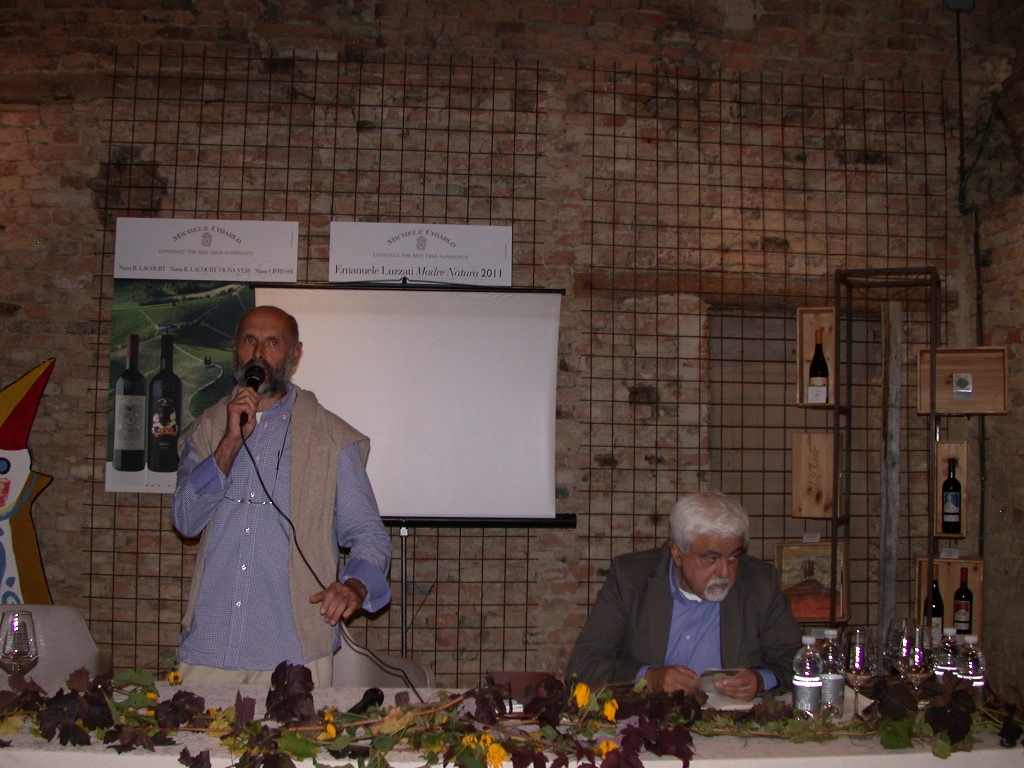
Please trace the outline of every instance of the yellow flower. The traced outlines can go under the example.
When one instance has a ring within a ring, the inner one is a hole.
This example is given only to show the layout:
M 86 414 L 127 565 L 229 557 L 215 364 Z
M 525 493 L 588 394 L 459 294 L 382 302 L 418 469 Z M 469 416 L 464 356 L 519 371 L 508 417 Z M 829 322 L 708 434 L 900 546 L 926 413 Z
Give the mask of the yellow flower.
M 324 722 L 329 723 L 335 722 L 334 710 L 331 709 L 324 712 L 323 717 Z
M 587 706 L 590 696 L 590 691 L 589 686 L 583 683 L 577 683 L 573 690 L 573 697 L 578 708 L 583 708 Z
M 219 714 L 219 710 L 214 708 L 211 708 L 207 710 L 207 715 L 211 717 L 217 717 Z
M 180 672 L 176 670 L 173 670 L 167 673 L 167 682 L 172 685 L 180 685 L 182 682 L 182 676 Z
M 337 734 L 337 730 L 335 726 L 331 723 L 327 723 L 325 727 L 325 732 L 328 739 L 332 740 L 336 738 Z
M 151 717 L 155 716 L 155 710 L 151 708 L 148 709 L 144 711 L 146 715 Z
M 610 740 L 604 740 L 594 748 L 595 753 L 599 755 L 602 759 L 606 757 L 607 754 L 619 748 L 617 744 Z
M 145 694 L 146 698 L 152 701 L 157 701 L 158 697 L 157 692 L 150 691 Z
M 495 742 L 492 736 L 486 733 L 482 733 L 479 737 L 479 745 L 485 749 Z
M 498 743 L 494 742 L 487 747 L 486 754 L 486 762 L 493 768 L 500 768 L 504 762 L 509 757 L 509 753 Z
M 602 712 L 604 717 L 609 721 L 613 723 L 616 722 L 616 714 L 619 706 L 616 700 L 614 698 L 609 700 L 604 704 Z
M 467 734 L 462 738 L 461 742 L 462 746 L 471 747 L 477 746 L 477 741 L 475 735 L 471 734 Z

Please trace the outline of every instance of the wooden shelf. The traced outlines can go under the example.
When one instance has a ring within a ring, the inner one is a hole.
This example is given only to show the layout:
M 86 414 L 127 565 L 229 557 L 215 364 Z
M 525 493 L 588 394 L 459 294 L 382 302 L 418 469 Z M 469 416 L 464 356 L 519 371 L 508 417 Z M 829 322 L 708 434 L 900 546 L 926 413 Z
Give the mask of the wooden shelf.
M 966 441 L 941 441 L 936 442 L 936 460 L 934 534 L 935 538 L 950 539 L 962 539 L 968 536 L 969 522 L 971 518 L 968 489 L 968 445 Z M 961 534 L 942 534 L 942 485 L 948 476 L 948 459 L 956 459 L 956 475 L 961 485 Z
M 935 412 L 939 414 L 1007 414 L 1008 400 L 1007 351 L 1004 347 L 976 347 L 972 348 L 936 348 L 936 397 Z M 930 410 L 930 356 L 927 349 L 920 349 L 918 356 L 918 414 L 927 414 Z
M 984 559 L 978 558 L 940 559 L 936 558 L 932 561 L 938 568 L 938 580 L 944 608 L 943 626 L 953 627 L 953 597 L 960 584 L 960 568 L 968 568 L 968 586 L 973 594 L 973 609 L 971 634 L 977 635 L 981 642 L 984 613 Z M 930 594 L 932 576 L 926 572 L 927 566 L 927 558 L 918 557 L 916 561 L 916 588 L 915 617 L 923 622 L 925 601 Z
M 834 307 L 799 307 L 797 311 L 797 406 L 820 409 L 832 408 L 835 401 L 835 391 L 836 369 L 833 357 L 836 323 L 836 316 Z M 822 345 L 829 371 L 828 402 L 820 404 L 807 402 L 807 389 L 808 371 L 815 348 L 815 332 L 820 329 L 824 332 Z

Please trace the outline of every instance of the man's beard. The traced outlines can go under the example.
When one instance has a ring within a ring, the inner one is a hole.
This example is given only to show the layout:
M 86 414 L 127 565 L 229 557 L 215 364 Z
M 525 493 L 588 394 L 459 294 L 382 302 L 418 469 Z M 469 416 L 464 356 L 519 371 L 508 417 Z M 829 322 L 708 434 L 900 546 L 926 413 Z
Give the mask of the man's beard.
M 731 588 L 731 584 L 728 578 L 712 578 L 705 584 L 704 591 L 704 596 L 706 600 L 713 602 L 720 602 L 724 600 L 728 594 Z
M 236 383 L 240 386 L 245 386 L 245 371 L 250 367 L 255 365 L 261 368 L 265 375 L 265 379 L 256 392 L 262 397 L 272 397 L 285 392 L 286 384 L 290 381 L 293 371 L 293 360 L 291 354 L 278 366 L 272 366 L 263 358 L 253 357 L 245 365 L 241 365 L 236 349 L 233 358 L 233 372 Z

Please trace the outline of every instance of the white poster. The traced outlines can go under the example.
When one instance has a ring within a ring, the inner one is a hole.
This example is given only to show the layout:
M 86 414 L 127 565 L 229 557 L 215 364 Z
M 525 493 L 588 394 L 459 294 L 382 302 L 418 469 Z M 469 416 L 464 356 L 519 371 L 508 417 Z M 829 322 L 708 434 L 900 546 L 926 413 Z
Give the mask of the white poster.
M 393 223 L 332 222 L 330 230 L 330 266 L 329 281 L 334 282 L 409 282 L 500 287 L 511 287 L 512 245 L 512 227 L 506 226 L 449 225 Z
M 132 218 L 118 217 L 116 231 L 114 277 L 127 279 L 252 282 L 297 282 L 298 222 L 275 221 Z

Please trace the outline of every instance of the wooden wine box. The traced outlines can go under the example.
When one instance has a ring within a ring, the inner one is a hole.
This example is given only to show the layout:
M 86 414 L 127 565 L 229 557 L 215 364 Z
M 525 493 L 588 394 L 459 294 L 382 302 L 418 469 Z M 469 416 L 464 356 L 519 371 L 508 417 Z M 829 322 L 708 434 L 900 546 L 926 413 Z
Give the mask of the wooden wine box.
M 970 497 L 968 491 L 968 445 L 966 441 L 941 441 L 936 441 L 936 463 L 934 525 L 934 537 L 946 539 L 961 539 L 968 537 L 970 517 Z M 961 534 L 942 534 L 942 486 L 948 476 L 948 459 L 956 459 L 956 477 L 961 485 Z
M 968 571 L 968 586 L 973 594 L 973 609 L 971 634 L 979 636 L 979 642 L 983 641 L 984 595 L 984 559 L 978 558 L 942 559 L 936 558 L 932 561 L 938 568 L 939 586 L 944 608 L 943 627 L 953 627 L 953 597 L 960 584 L 960 569 L 966 567 Z M 920 622 L 924 619 L 926 600 L 930 594 L 932 576 L 927 571 L 927 558 L 918 557 L 916 561 L 916 587 L 915 616 Z
M 792 517 L 797 518 L 831 519 L 834 500 L 834 435 L 830 433 L 797 433 L 792 435 Z
M 935 412 L 941 414 L 1007 414 L 1008 401 L 1007 351 L 1005 347 L 977 347 L 973 348 L 936 348 L 936 398 Z M 931 359 L 928 349 L 920 349 L 918 356 L 918 414 L 927 414 L 930 410 L 930 381 Z
M 798 371 L 797 382 L 797 405 L 802 407 L 822 409 L 832 408 L 835 401 L 835 362 L 833 358 L 836 328 L 836 316 L 835 309 L 831 307 L 799 307 L 797 311 L 797 347 L 796 351 Z M 822 345 L 829 371 L 828 403 L 807 403 L 807 390 L 810 364 L 815 351 L 815 333 L 819 328 L 824 332 Z

